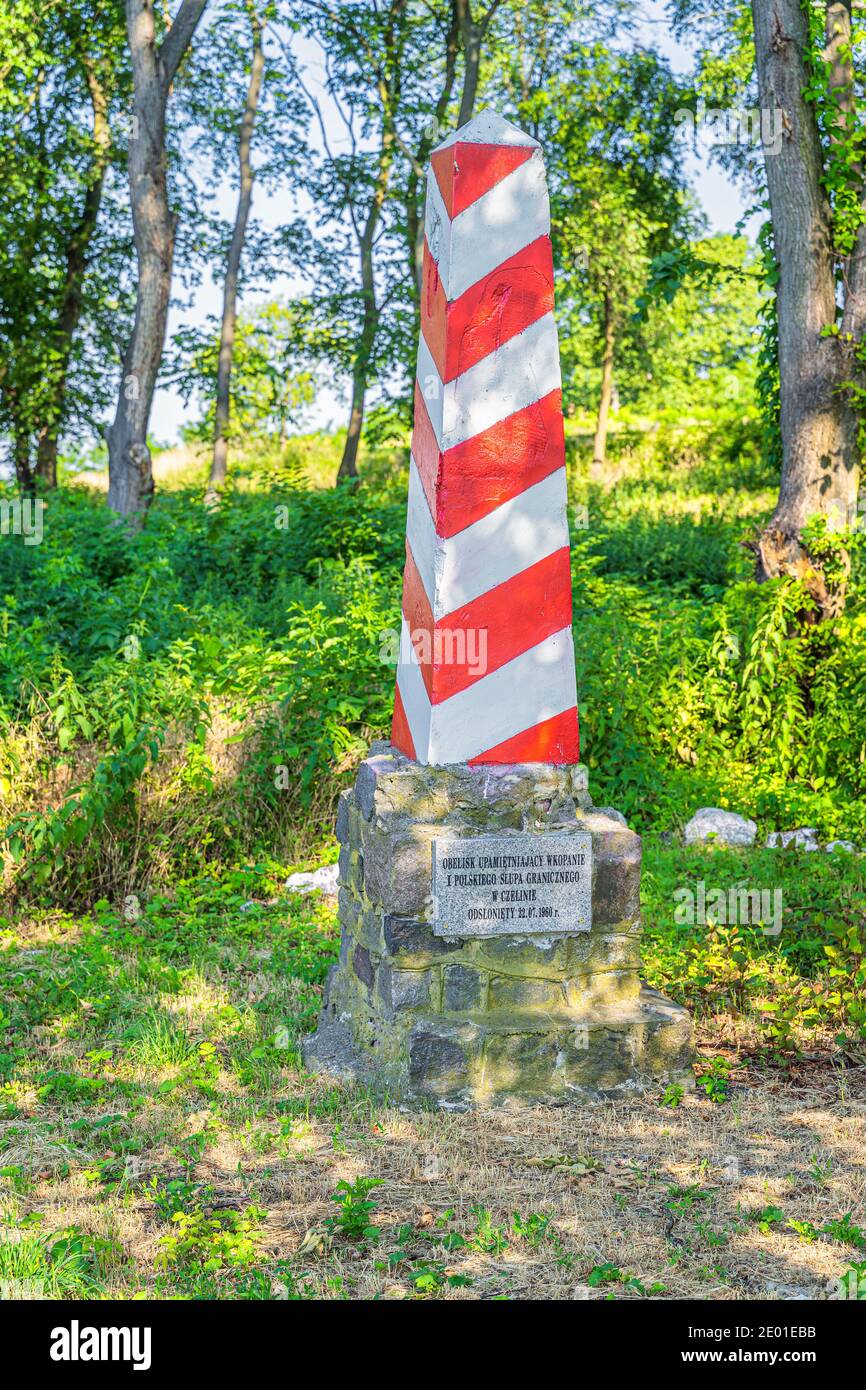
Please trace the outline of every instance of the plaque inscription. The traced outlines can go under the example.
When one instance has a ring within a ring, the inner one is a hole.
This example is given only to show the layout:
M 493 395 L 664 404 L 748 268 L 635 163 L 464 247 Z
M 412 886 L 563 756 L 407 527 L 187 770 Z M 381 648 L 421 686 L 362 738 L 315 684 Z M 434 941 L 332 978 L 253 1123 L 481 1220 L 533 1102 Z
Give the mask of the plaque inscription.
M 591 834 L 585 830 L 560 834 L 518 834 L 452 838 L 438 837 L 433 841 L 433 935 L 463 938 L 588 931 L 591 927 Z

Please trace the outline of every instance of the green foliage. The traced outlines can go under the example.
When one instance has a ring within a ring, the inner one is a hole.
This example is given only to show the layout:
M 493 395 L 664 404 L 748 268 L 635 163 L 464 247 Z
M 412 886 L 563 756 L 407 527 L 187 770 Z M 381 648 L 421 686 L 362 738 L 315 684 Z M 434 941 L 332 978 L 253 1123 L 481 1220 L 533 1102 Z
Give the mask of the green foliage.
M 722 1058 L 714 1058 L 709 1068 L 700 1073 L 696 1079 L 697 1086 L 702 1089 L 710 1100 L 718 1104 L 726 1102 L 729 1098 L 729 1064 Z
M 609 1285 L 623 1286 L 627 1290 L 632 1291 L 641 1296 L 663 1292 L 665 1286 L 657 1282 L 647 1288 L 639 1278 L 624 1271 L 611 1262 L 605 1262 L 593 1267 L 587 1277 L 587 1282 L 590 1288 L 602 1288 Z
M 6 1297 L 33 1299 L 73 1299 L 97 1295 L 104 1282 L 107 1270 L 118 1261 L 121 1251 L 116 1240 L 94 1236 L 73 1225 L 50 1234 L 28 1226 L 25 1219 L 17 1229 L 5 1229 L 0 1236 L 0 1284 Z
M 177 1267 L 185 1270 L 196 1269 L 206 1274 L 253 1265 L 259 1257 L 259 1244 L 262 1223 L 267 1213 L 253 1204 L 242 1211 L 217 1211 L 207 1214 L 197 1209 L 190 1212 L 176 1210 L 172 1217 L 173 1231 L 159 1238 L 156 1265 L 162 1268 Z
M 147 527 L 135 536 L 112 525 L 98 499 L 75 487 L 51 498 L 41 545 L 26 547 L 16 535 L 0 539 L 0 799 L 19 890 L 67 902 L 117 890 L 135 863 L 138 884 L 251 855 L 264 843 L 302 854 L 331 824 L 334 799 L 370 739 L 389 731 L 394 678 L 391 634 L 398 630 L 404 527 L 404 475 L 386 455 L 371 460 L 365 487 L 316 490 L 303 485 L 315 454 L 307 445 L 291 453 L 284 472 L 254 455 L 215 512 L 202 507 L 198 490 L 169 491 L 155 501 Z M 619 806 L 638 829 L 675 830 L 701 805 L 720 805 L 755 816 L 763 830 L 813 824 L 824 837 L 866 838 L 866 639 L 857 554 L 845 614 L 818 629 L 801 623 L 802 595 L 795 583 L 753 584 L 743 543 L 773 503 L 757 445 L 757 423 L 721 409 L 709 424 L 622 430 L 610 439 L 615 488 L 590 483 L 583 441 L 569 441 L 571 496 L 586 508 L 589 525 L 574 531 L 573 564 L 577 672 L 583 752 L 596 800 Z M 818 527 L 814 546 L 831 546 L 836 537 Z
M 866 1300 L 866 1261 L 859 1263 L 851 1263 L 839 1280 L 839 1296 L 845 1299 L 858 1300 Z
M 499 1255 L 506 1249 L 509 1243 L 506 1229 L 502 1226 L 494 1224 L 491 1212 L 486 1208 L 477 1206 L 470 1210 L 475 1219 L 475 1229 L 469 1241 L 471 1247 L 484 1253 Z
M 115 385 L 117 347 L 129 309 L 128 261 L 131 238 L 130 218 L 113 179 L 125 169 L 124 117 L 130 86 L 123 9 L 112 0 L 72 0 L 61 6 L 26 2 L 15 7 L 16 17 L 0 21 L 0 317 L 0 431 L 23 487 L 27 486 L 36 463 L 38 442 L 63 430 L 70 439 L 95 432 Z
M 614 490 L 583 484 L 579 462 L 574 490 L 588 508 L 589 527 L 575 533 L 573 555 L 577 665 L 583 754 L 590 767 L 596 792 L 645 827 L 672 828 L 701 805 L 728 807 L 754 816 L 766 828 L 815 825 L 826 838 L 862 835 L 866 829 L 863 742 L 866 654 L 858 557 L 844 615 L 818 628 L 802 622 L 809 605 L 799 584 L 784 580 L 758 585 L 748 578 L 750 563 L 744 544 L 773 503 L 758 461 L 743 480 L 728 457 L 722 431 L 657 431 L 652 454 L 630 449 L 629 435 L 615 436 L 609 457 L 619 479 Z M 815 545 L 832 546 L 834 538 L 816 529 Z
M 230 429 L 227 437 L 234 443 L 277 434 L 281 442 L 301 411 L 314 397 L 314 374 L 303 359 L 314 360 L 316 345 L 305 341 L 295 307 L 275 300 L 263 303 L 239 314 L 236 322 L 232 356 Z M 214 319 L 204 328 L 186 326 L 174 336 L 176 362 L 171 375 L 186 404 L 194 397 L 202 411 L 200 418 L 184 428 L 184 439 L 209 441 L 213 439 L 220 337 L 219 325 Z
M 630 399 L 647 375 L 646 348 L 630 319 L 639 297 L 645 292 L 652 258 L 680 245 L 691 229 L 691 217 L 684 194 L 682 166 L 670 137 L 676 111 L 684 100 L 683 91 L 664 60 L 656 52 L 638 47 L 625 53 L 613 52 L 606 41 L 590 42 L 580 33 L 562 44 L 540 91 L 512 76 L 513 87 L 524 92 L 517 111 L 518 123 L 535 129 L 544 147 L 550 185 L 552 230 L 557 272 L 557 308 L 564 368 L 564 397 L 567 407 L 583 406 L 597 397 L 601 347 L 606 330 L 615 338 L 616 380 L 622 399 Z
M 850 83 L 833 87 L 833 66 L 827 56 L 827 7 L 810 0 L 804 5 L 809 25 L 809 48 L 806 56 L 810 77 L 803 94 L 814 107 L 824 147 L 823 184 L 831 203 L 834 245 L 837 254 L 842 260 L 851 254 L 861 225 L 866 217 L 861 198 L 863 149 L 866 142 L 866 128 L 862 103 L 857 100 L 855 76 L 861 68 L 866 47 L 866 25 L 861 12 L 853 6 L 850 13 L 851 31 L 850 42 L 836 44 L 836 62 L 850 72 Z
M 768 297 L 761 290 L 759 267 L 755 266 L 749 244 L 744 236 L 716 235 L 655 255 L 631 330 L 623 345 L 617 378 L 622 402 L 653 417 L 678 423 L 686 419 L 712 420 L 721 405 L 727 407 L 728 424 L 736 433 L 737 444 L 753 447 L 742 425 L 752 417 L 759 354 L 757 327 Z
M 470 1244 L 459 1232 L 445 1229 L 455 1214 L 450 1209 L 433 1222 L 433 1229 L 424 1229 L 407 1223 L 401 1226 L 394 1237 L 396 1244 L 389 1252 L 386 1260 L 377 1260 L 375 1266 L 377 1270 L 404 1275 L 408 1278 L 413 1296 L 419 1298 L 431 1297 L 447 1289 L 471 1286 L 474 1281 L 470 1276 L 450 1271 L 444 1258 L 433 1258 L 432 1245 L 450 1253 L 467 1248 Z
M 5 640 L 0 648 L 0 729 L 8 736 L 0 760 L 0 801 L 5 801 L 9 849 L 36 885 L 53 880 L 58 888 L 100 878 L 106 829 L 129 845 L 137 834 L 141 787 L 164 782 L 170 799 L 198 809 L 173 850 L 197 856 L 204 848 L 256 842 L 255 824 L 291 823 L 292 807 L 328 804 L 335 791 L 334 770 L 354 762 L 365 740 L 389 722 L 393 668 L 382 661 L 383 632 L 396 626 L 399 610 L 402 507 L 340 489 L 323 493 L 288 488 L 271 494 L 234 491 L 212 515 L 193 494 L 175 493 L 156 503 L 147 530 L 136 537 L 110 525 L 99 502 L 73 490 L 52 497 L 43 544 L 25 549 L 13 535 L 0 541 L 0 583 L 7 598 L 0 617 Z M 222 728 L 243 800 L 215 772 L 214 726 Z M 50 769 L 63 769 L 64 795 L 45 804 L 36 789 Z M 165 822 L 142 852 L 159 854 L 173 836 Z M 17 735 L 25 728 L 38 732 L 38 749 L 25 748 Z M 210 822 L 202 840 L 201 812 Z
M 172 1221 L 176 1214 L 193 1208 L 213 1194 L 204 1184 L 190 1182 L 184 1179 L 173 1179 L 163 1182 L 154 1177 L 147 1189 L 156 1210 L 163 1220 Z
M 774 1227 L 781 1226 L 785 1220 L 784 1212 L 777 1206 L 769 1205 L 749 1213 L 749 1219 L 755 1223 L 762 1234 L 767 1235 L 772 1233 Z
M 331 1198 L 339 1207 L 337 1215 L 327 1219 L 325 1224 L 330 1231 L 355 1244 L 378 1240 L 380 1229 L 372 1223 L 370 1219 L 378 1204 L 369 1194 L 376 1187 L 382 1184 L 382 1179 L 359 1177 L 353 1182 L 340 1180 Z
M 688 848 L 660 845 L 656 836 L 646 837 L 642 891 L 646 929 L 644 965 L 648 983 L 687 1002 L 699 1017 L 730 1011 L 751 1021 L 769 1056 L 792 1053 L 815 1038 L 850 1040 L 866 1037 L 866 875 L 857 856 L 767 850 L 744 853 L 707 846 Z M 676 892 L 701 882 L 725 894 L 744 886 L 775 888 L 783 902 L 782 929 L 778 935 L 766 934 L 760 924 L 681 922 L 676 921 Z M 729 1090 L 729 1065 L 718 1057 L 702 1074 L 698 1084 L 712 1100 L 725 1100 Z
M 841 1217 L 832 1219 L 820 1228 L 821 1232 L 827 1235 L 835 1242 L 852 1246 L 862 1250 L 866 1249 L 866 1235 L 861 1228 L 852 1221 L 852 1215 L 849 1211 Z
M 545 1241 L 555 1239 L 555 1233 L 552 1227 L 552 1216 L 532 1211 L 525 1219 L 519 1212 L 515 1211 L 512 1216 L 512 1223 L 511 1230 L 516 1239 L 523 1242 L 531 1248 L 536 1248 Z

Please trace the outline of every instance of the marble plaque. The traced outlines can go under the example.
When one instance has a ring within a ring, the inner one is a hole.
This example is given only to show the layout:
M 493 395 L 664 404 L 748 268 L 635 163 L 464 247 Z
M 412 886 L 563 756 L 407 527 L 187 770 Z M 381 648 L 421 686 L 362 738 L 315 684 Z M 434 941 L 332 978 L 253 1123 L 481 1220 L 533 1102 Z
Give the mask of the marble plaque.
M 469 837 L 437 837 L 433 842 L 433 935 L 462 938 L 589 931 L 591 927 L 591 834 L 583 830 L 560 834 L 548 833 L 505 834 Z

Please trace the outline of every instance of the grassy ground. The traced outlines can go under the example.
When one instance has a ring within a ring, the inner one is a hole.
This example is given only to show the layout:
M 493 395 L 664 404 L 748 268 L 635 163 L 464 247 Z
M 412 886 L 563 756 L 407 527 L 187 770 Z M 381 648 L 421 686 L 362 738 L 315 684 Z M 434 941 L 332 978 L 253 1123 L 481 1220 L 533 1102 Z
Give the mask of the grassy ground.
M 798 623 L 800 596 L 787 585 L 754 585 L 747 542 L 774 499 L 753 423 L 724 415 L 713 423 L 622 428 L 601 471 L 577 431 L 569 436 L 577 672 L 583 753 L 596 803 L 617 806 L 644 836 L 645 978 L 694 1011 L 701 1054 L 695 1095 L 655 1094 L 627 1103 L 486 1117 L 406 1113 L 303 1073 L 297 1041 L 316 1022 L 325 972 L 336 951 L 335 905 L 285 894 L 286 860 L 334 858 L 333 803 L 372 739 L 389 729 L 395 679 L 381 640 L 398 623 L 405 520 L 405 450 L 366 457 L 360 490 L 331 489 L 340 441 L 312 439 L 233 462 L 231 489 L 215 512 L 202 507 L 204 457 L 185 451 L 159 460 L 160 492 L 140 535 L 126 535 L 110 522 L 96 476 L 51 498 L 40 545 L 4 536 L 0 559 L 0 823 L 6 826 L 0 949 L 0 1297 L 453 1297 L 734 1298 L 819 1296 L 866 1279 L 866 859 L 862 855 L 684 850 L 679 832 L 701 804 L 752 814 L 764 832 L 803 826 L 866 844 L 866 614 L 861 546 L 844 617 L 820 629 Z M 717 896 L 739 887 L 779 895 L 779 924 L 723 914 Z M 691 924 L 676 913 L 701 882 L 718 905 Z
M 839 1014 L 831 1000 L 794 1046 L 775 1032 L 772 1004 L 795 985 L 830 994 L 829 964 L 791 953 L 789 937 L 805 937 L 828 888 L 826 856 L 793 856 L 781 865 L 792 928 L 782 944 L 748 928 L 738 949 L 694 948 L 706 935 L 674 924 L 671 885 L 701 877 L 724 886 L 761 873 L 760 857 L 716 851 L 715 856 L 648 842 L 645 878 L 646 966 L 650 981 L 676 990 L 697 1012 L 701 1057 L 696 1095 L 656 1094 L 625 1103 L 483 1116 L 405 1112 L 302 1071 L 296 1041 L 315 1021 L 324 972 L 337 947 L 334 904 L 283 892 L 284 868 L 267 864 L 180 883 L 167 896 L 128 900 L 121 915 L 102 902 L 87 917 L 35 912 L 2 925 L 6 1052 L 0 1101 L 0 1283 L 5 1297 L 406 1298 L 825 1298 L 866 1271 L 866 1057 L 830 1042 Z M 863 872 L 854 859 L 834 868 L 837 896 L 862 912 Z

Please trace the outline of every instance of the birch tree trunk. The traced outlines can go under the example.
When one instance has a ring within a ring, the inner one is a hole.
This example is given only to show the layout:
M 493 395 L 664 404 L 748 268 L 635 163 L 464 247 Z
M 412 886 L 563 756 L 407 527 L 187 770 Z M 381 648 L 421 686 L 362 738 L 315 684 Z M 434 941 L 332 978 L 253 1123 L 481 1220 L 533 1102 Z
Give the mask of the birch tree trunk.
M 251 160 L 252 135 L 261 90 L 264 66 L 262 39 L 262 22 L 251 3 L 249 9 L 252 34 L 252 62 L 244 112 L 240 128 L 238 147 L 240 177 L 238 202 L 226 269 L 217 380 L 214 446 L 209 482 L 211 495 L 224 484 L 227 471 L 231 376 L 237 311 L 237 296 L 240 266 L 252 199 L 254 176 Z
M 615 341 L 616 332 L 615 317 L 611 295 L 607 292 L 604 297 L 604 328 L 601 383 L 601 390 L 593 450 L 593 462 L 602 466 L 605 462 L 609 418 L 612 396 Z
M 367 386 L 372 355 L 378 326 L 379 312 L 376 296 L 373 249 L 376 232 L 378 228 L 394 155 L 394 133 L 390 121 L 386 120 L 374 192 L 359 244 L 363 303 L 361 332 L 353 369 L 352 398 L 346 439 L 337 477 L 337 481 L 354 480 L 358 478 L 357 459 L 363 425 Z
M 108 505 L 120 516 L 140 522 L 152 496 L 154 487 L 147 432 L 155 384 L 163 350 L 171 287 L 176 219 L 168 203 L 165 136 L 166 112 L 171 84 L 205 8 L 206 0 L 184 0 L 173 24 L 161 44 L 157 44 L 153 0 L 126 0 L 127 31 L 132 63 L 134 91 L 129 154 L 129 178 L 138 279 L 134 325 L 123 363 L 122 378 L 114 421 L 107 432 L 109 455 Z

